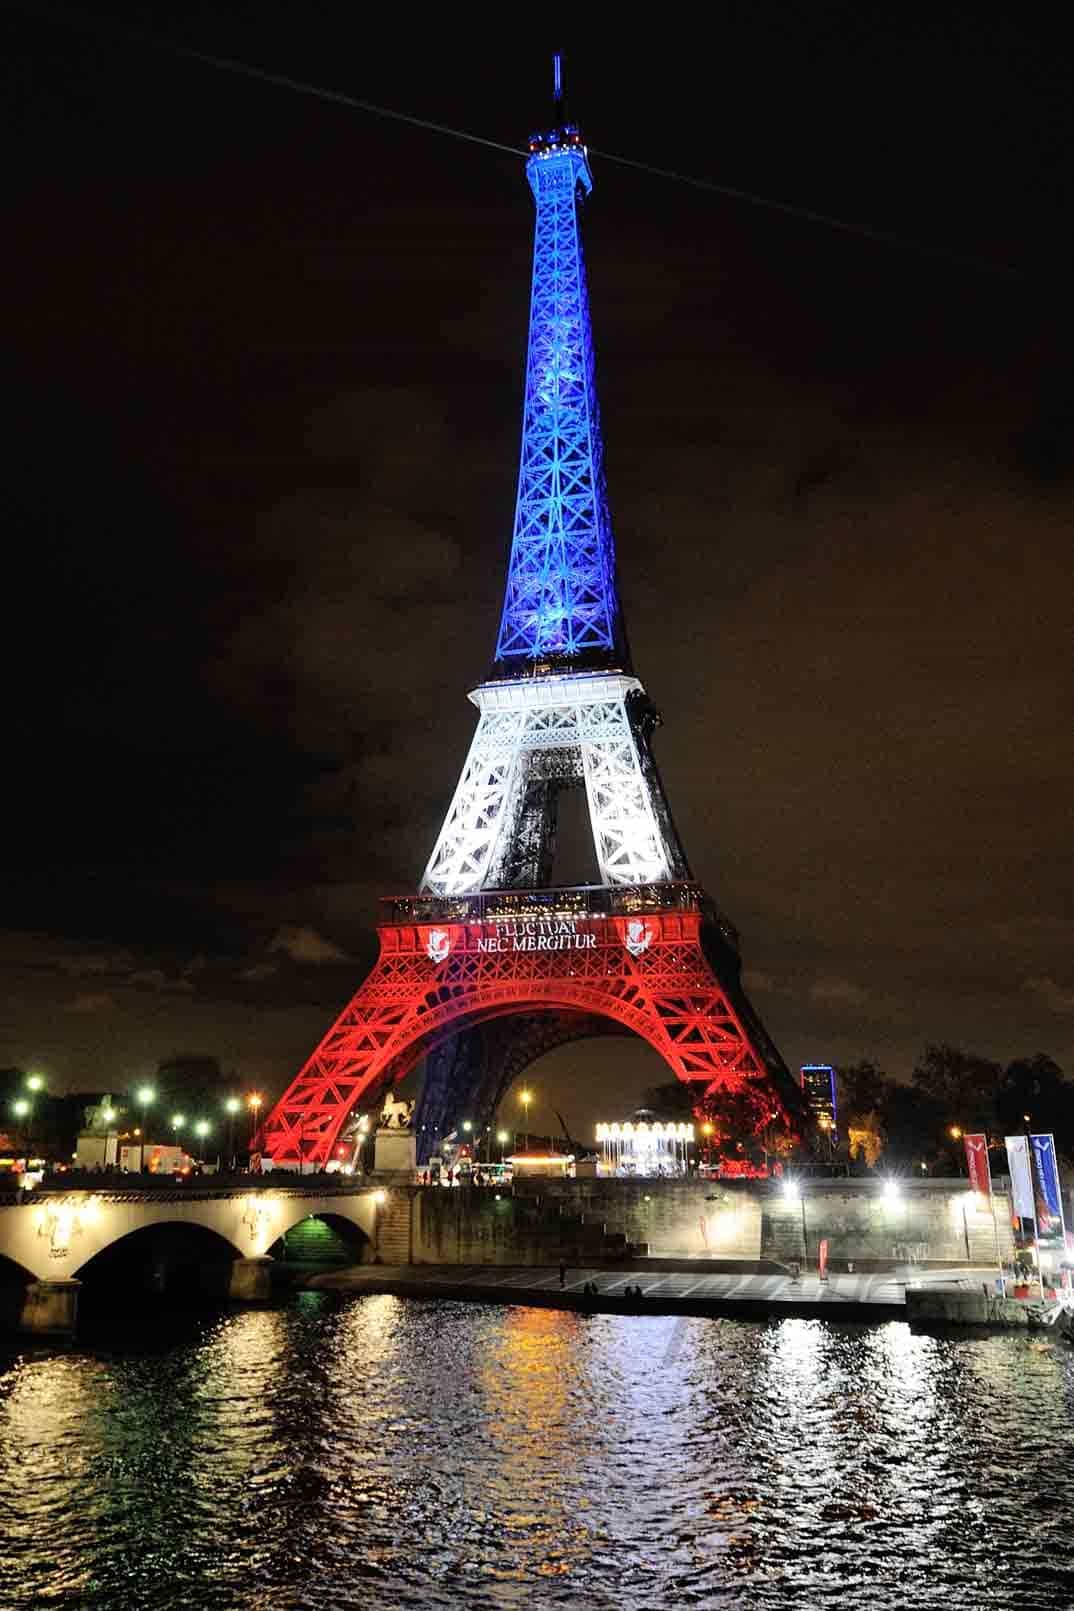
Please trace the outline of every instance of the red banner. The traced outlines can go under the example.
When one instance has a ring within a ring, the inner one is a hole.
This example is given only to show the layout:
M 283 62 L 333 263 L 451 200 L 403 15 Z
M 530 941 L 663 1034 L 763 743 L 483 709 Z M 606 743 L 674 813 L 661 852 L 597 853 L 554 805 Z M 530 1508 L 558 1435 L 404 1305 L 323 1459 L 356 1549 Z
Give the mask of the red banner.
M 985 1134 L 966 1134 L 964 1140 L 970 1184 L 973 1191 L 990 1197 L 991 1189 L 990 1169 L 988 1156 L 987 1139 Z

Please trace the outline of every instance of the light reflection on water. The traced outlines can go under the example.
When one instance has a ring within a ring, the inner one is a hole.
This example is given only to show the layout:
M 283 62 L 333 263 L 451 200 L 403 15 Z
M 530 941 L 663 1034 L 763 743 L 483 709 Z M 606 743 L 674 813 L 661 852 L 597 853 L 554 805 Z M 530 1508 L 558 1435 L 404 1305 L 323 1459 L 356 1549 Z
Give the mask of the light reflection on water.
M 916 1338 L 904 1327 L 581 1315 L 545 1310 L 302 1293 L 279 1309 L 171 1319 L 167 1331 L 126 1344 L 0 1358 L 0 1507 L 5 1545 L 0 1600 L 5 1605 L 186 1608 L 510 1607 L 527 1605 L 783 1607 L 787 1602 L 862 1608 L 981 1606 L 1067 1608 L 1074 1603 L 1069 1486 L 1074 1475 L 1074 1360 L 1066 1345 L 1019 1336 Z

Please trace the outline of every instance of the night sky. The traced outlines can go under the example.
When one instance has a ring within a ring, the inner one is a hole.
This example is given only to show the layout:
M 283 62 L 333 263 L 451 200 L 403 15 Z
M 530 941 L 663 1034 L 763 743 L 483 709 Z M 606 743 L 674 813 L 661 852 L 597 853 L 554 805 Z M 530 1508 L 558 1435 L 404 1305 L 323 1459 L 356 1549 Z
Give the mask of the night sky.
M 158 37 L 517 145 L 546 118 L 551 37 L 535 22 L 429 33 L 413 14 L 378 35 L 295 6 L 61 9 L 27 4 L 4 13 L 2 94 L 15 113 L 5 211 L 5 850 L 0 942 L 0 1063 L 44 1068 L 55 1089 L 122 1089 L 172 1053 L 210 1052 L 254 1086 L 282 1088 L 370 966 L 376 896 L 415 887 L 454 787 L 476 717 L 465 696 L 490 665 L 514 508 L 532 224 L 523 160 L 227 73 L 115 32 L 136 17 Z M 925 1039 L 951 1039 L 999 1059 L 1043 1049 L 1069 1070 L 1074 1036 L 1071 683 L 1074 342 L 1070 317 L 1073 118 L 1062 42 L 980 17 L 921 22 L 896 6 L 713 7 L 708 36 L 626 23 L 566 40 L 569 99 L 595 154 L 586 243 L 620 580 L 636 668 L 665 717 L 656 754 L 694 871 L 740 927 L 752 996 L 789 1063 L 869 1056 L 905 1075 Z M 616 1039 L 568 1049 L 532 1070 L 542 1100 L 578 1124 L 625 1115 L 664 1069 L 649 1049 Z M 616 153 L 931 245 L 938 253 L 882 243 L 619 166 L 598 153 Z

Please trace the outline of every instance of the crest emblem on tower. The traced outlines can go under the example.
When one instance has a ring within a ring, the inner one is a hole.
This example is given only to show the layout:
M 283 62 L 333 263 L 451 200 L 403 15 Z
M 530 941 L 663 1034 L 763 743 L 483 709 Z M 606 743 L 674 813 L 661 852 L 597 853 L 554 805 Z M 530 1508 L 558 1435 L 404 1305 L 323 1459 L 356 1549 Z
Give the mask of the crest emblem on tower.
M 326 1160 L 350 1110 L 426 1058 L 426 1073 L 415 1130 L 428 1150 L 467 1118 L 484 1129 L 511 1084 L 535 1058 L 555 1045 L 603 1033 L 631 1033 L 649 1040 L 702 1106 L 726 1092 L 753 1091 L 757 1126 L 797 1129 L 803 1112 L 801 1094 L 742 989 L 736 931 L 692 876 L 649 741 L 659 718 L 632 666 L 618 593 L 580 215 L 594 184 L 581 129 L 567 117 L 557 56 L 552 124 L 530 138 L 526 173 L 536 210 L 519 476 L 503 606 L 489 676 L 469 693 L 479 715 L 473 740 L 417 893 L 382 903 L 379 961 L 265 1121 L 262 1149 L 276 1160 Z M 573 788 L 585 799 L 597 881 L 559 888 L 553 878 L 560 797 Z
M 451 951 L 451 936 L 446 930 L 438 928 L 429 929 L 426 939 L 426 951 L 429 958 L 434 964 L 438 964 L 446 960 Z
M 654 927 L 650 921 L 639 919 L 632 919 L 627 922 L 624 944 L 631 955 L 637 957 L 643 954 L 649 947 L 654 937 Z

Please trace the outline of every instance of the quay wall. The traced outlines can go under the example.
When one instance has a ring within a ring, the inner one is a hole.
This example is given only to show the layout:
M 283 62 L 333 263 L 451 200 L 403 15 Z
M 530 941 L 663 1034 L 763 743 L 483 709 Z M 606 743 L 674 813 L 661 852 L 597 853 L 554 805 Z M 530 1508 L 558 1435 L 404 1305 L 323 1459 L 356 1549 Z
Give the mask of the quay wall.
M 399 1228 L 388 1240 L 402 1248 L 400 1216 L 406 1213 L 408 1262 L 447 1264 L 543 1264 L 568 1259 L 626 1256 L 643 1252 L 662 1257 L 816 1263 L 820 1240 L 826 1239 L 831 1263 L 956 1262 L 987 1265 L 1013 1253 L 1007 1196 L 997 1191 L 994 1216 L 969 1190 L 966 1180 L 905 1181 L 895 1202 L 885 1198 L 877 1180 L 807 1181 L 798 1200 L 786 1198 L 777 1184 L 730 1181 L 530 1179 L 498 1194 L 489 1188 L 420 1188 L 393 1192 L 386 1218 Z

